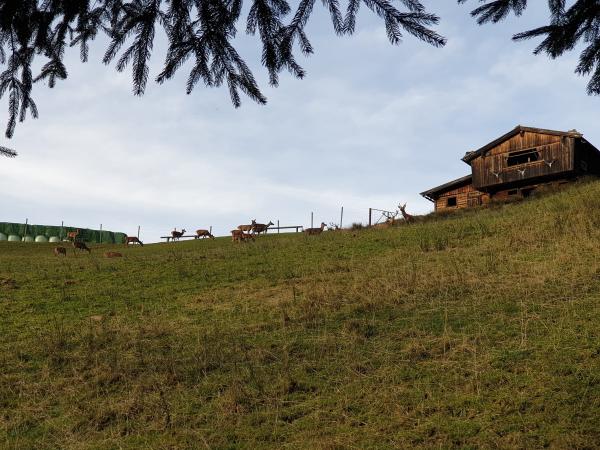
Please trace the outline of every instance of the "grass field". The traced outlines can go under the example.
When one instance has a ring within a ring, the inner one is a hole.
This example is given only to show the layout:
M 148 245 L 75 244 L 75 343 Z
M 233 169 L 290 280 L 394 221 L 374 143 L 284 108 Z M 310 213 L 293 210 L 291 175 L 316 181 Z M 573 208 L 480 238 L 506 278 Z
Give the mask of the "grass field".
M 265 236 L 250 244 L 234 244 L 228 239 L 159 244 L 123 249 L 123 259 L 104 259 L 102 253 L 117 247 L 95 248 L 91 254 L 55 258 L 50 244 L 0 243 L 0 449 L 259 448 L 594 448 L 600 444 L 600 182 L 588 182 L 536 199 L 469 212 L 392 229 L 325 233 L 321 236 L 281 235 Z

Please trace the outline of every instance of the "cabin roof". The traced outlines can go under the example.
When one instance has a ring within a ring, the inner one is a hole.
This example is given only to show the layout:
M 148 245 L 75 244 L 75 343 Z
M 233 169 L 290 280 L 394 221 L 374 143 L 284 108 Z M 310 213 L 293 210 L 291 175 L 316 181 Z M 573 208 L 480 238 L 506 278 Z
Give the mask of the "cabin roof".
M 489 150 L 509 139 L 522 132 L 529 132 L 541 134 L 546 134 L 560 136 L 565 136 L 577 138 L 581 138 L 584 136 L 576 130 L 564 131 L 551 130 L 518 125 L 512 130 L 478 149 L 474 151 L 467 152 L 462 159 L 465 163 L 470 164 L 472 160 L 484 154 Z
M 472 175 L 470 174 L 446 183 L 423 192 L 420 195 L 433 202 L 438 195 L 438 194 L 469 184 L 472 182 Z

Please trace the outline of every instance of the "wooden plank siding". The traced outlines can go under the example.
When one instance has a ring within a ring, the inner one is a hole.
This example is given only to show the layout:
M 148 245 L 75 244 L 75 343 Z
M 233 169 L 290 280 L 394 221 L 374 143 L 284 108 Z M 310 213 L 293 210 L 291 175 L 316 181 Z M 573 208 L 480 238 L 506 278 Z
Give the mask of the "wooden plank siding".
M 593 175 L 600 176 L 600 151 L 583 137 L 577 130 L 561 131 L 519 126 L 476 150 L 467 152 L 461 160 L 470 165 L 471 174 L 420 193 L 427 199 L 434 202 L 435 211 L 458 209 L 472 207 L 495 200 L 502 201 L 507 199 L 528 197 L 546 186 L 557 186 L 574 181 L 582 175 Z
M 569 137 L 529 132 L 522 132 L 492 148 L 483 155 L 474 159 L 471 163 L 473 178 L 473 184 L 476 189 L 489 190 L 504 184 L 519 182 L 527 179 L 543 177 L 572 171 L 574 167 L 574 138 Z M 510 166 L 508 160 L 511 152 L 534 150 L 538 152 L 538 160 Z
M 474 199 L 480 199 L 483 194 L 475 189 L 472 184 L 467 184 L 467 185 L 456 188 L 440 194 L 440 195 L 435 201 L 435 209 L 436 211 L 452 209 L 460 209 L 476 205 L 474 203 L 482 204 L 480 200 L 474 201 Z M 456 200 L 456 206 L 448 206 L 448 199 L 455 196 Z M 471 202 L 468 201 L 471 197 Z

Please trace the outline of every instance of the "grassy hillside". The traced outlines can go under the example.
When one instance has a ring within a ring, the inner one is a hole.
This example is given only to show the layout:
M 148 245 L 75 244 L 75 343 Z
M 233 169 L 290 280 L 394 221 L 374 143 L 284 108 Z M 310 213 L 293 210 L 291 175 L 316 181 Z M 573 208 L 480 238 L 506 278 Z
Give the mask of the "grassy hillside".
M 126 249 L 122 260 L 102 259 L 102 250 L 61 259 L 51 254 L 52 245 L 0 243 L 0 447 L 9 449 L 260 448 L 546 447 L 569 448 L 595 447 L 600 439 L 600 183 L 593 181 L 542 198 L 388 230 L 368 230 L 352 233 L 328 232 L 315 238 L 296 235 L 267 236 L 252 244 L 234 244 L 228 239 L 150 245 Z

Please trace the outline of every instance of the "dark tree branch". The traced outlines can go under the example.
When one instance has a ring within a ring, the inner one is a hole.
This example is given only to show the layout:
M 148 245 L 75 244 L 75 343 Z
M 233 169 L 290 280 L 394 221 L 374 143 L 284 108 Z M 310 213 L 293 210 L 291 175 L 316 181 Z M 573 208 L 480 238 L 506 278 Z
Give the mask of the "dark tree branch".
M 581 53 L 575 72 L 583 76 L 592 75 L 587 87 L 588 95 L 600 95 L 600 2 L 596 0 L 576 0 L 566 9 L 566 0 L 548 0 L 548 8 L 550 15 L 550 24 L 516 34 L 513 39 L 517 41 L 535 38 L 543 38 L 539 45 L 534 50 L 534 54 L 545 53 L 551 58 L 557 58 L 572 50 L 579 44 L 583 44 L 584 48 Z M 483 0 L 484 4 L 471 12 L 479 24 L 500 22 L 511 14 L 521 15 L 527 6 L 527 0 L 499 0 L 487 1 Z M 458 0 L 461 4 L 467 0 Z
M 253 101 L 264 104 L 266 100 L 248 66 L 233 45 L 239 24 L 243 0 L 0 0 L 0 63 L 5 69 L 0 74 L 0 98 L 7 94 L 9 118 L 5 135 L 12 138 L 17 122 L 24 120 L 28 111 L 35 119 L 39 114 L 31 96 L 34 82 L 45 82 L 51 88 L 69 76 L 64 62 L 65 48 L 79 46 L 80 60 L 85 63 L 89 57 L 89 44 L 102 32 L 111 39 L 102 59 L 106 65 L 115 61 L 118 72 L 131 67 L 134 95 L 143 95 L 148 81 L 150 60 L 157 31 L 165 34 L 169 44 L 163 69 L 155 80 L 160 84 L 170 79 L 191 59 L 192 63 L 185 90 L 190 94 L 201 80 L 206 87 L 218 87 L 226 83 L 234 106 L 241 105 L 241 91 Z M 262 46 L 261 62 L 269 74 L 269 82 L 276 87 L 280 72 L 286 70 L 300 79 L 306 74 L 295 58 L 296 49 L 306 56 L 314 52 L 304 28 L 314 10 L 315 0 L 298 0 L 293 12 L 288 0 L 247 0 L 251 5 L 245 21 L 246 33 L 257 36 Z M 390 42 L 394 44 L 401 42 L 403 31 L 435 46 L 442 46 L 446 41 L 429 27 L 438 23 L 438 17 L 427 12 L 419 0 L 398 0 L 399 7 L 390 0 L 348 0 L 343 16 L 339 0 L 321 0 L 322 6 L 329 14 L 335 33 L 341 35 L 354 33 L 356 25 L 356 16 L 361 2 L 383 19 Z M 34 76 L 31 69 L 35 58 L 42 59 L 41 70 Z M 291 21 L 285 23 L 291 13 Z

